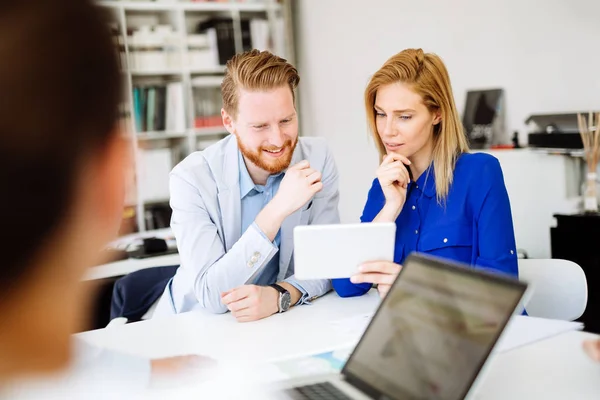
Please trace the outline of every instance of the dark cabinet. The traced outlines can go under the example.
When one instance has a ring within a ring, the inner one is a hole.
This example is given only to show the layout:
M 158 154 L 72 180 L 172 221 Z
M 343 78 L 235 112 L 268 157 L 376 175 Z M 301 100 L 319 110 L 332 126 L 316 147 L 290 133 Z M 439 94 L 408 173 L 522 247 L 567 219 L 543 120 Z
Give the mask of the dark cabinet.
M 600 333 L 600 215 L 592 214 L 585 214 L 563 215 L 558 214 L 553 216 L 557 219 L 557 226 L 551 229 L 551 258 L 570 260 L 580 265 L 586 276 L 588 287 L 588 303 L 584 313 L 579 320 L 585 324 L 585 330 L 596 333 Z

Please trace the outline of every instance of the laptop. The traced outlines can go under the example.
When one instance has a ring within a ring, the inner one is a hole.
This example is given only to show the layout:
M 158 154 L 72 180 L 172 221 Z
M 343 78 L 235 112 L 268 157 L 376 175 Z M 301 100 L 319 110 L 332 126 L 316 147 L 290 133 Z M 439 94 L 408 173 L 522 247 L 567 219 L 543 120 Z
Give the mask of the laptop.
M 456 400 L 472 396 L 486 361 L 513 313 L 520 311 L 520 302 L 527 288 L 526 284 L 515 279 L 482 271 L 469 266 L 414 253 L 407 258 L 399 275 L 340 373 L 335 375 L 319 376 L 288 381 L 281 388 L 281 398 L 296 399 L 433 399 Z

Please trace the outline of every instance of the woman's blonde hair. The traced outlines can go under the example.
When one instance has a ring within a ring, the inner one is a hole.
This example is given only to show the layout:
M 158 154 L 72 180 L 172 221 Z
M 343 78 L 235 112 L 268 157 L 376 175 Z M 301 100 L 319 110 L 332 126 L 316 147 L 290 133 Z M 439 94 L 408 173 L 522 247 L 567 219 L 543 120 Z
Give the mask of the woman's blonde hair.
M 377 146 L 382 161 L 386 154 L 385 147 L 377 131 L 374 106 L 378 89 L 383 86 L 399 82 L 407 84 L 413 91 L 421 96 L 424 105 L 433 113 L 440 112 L 441 122 L 434 126 L 432 159 L 434 166 L 434 172 L 436 187 L 436 197 L 438 202 L 444 202 L 452 183 L 455 164 L 459 155 L 469 150 L 467 139 L 455 105 L 449 75 L 443 62 L 439 56 L 431 53 L 424 53 L 422 49 L 406 49 L 387 60 L 384 64 L 372 77 L 365 91 L 365 104 L 369 128 Z

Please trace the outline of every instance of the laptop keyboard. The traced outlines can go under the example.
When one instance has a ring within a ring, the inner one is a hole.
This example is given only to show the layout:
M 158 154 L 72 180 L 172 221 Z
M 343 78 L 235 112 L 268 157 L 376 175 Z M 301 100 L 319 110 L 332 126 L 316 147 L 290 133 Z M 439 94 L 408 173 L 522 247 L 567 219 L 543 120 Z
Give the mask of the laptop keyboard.
M 333 400 L 351 400 L 351 398 L 346 395 L 332 384 L 328 382 L 320 383 L 297 387 L 292 389 L 286 390 L 286 393 L 294 400 L 318 400 L 322 399 Z

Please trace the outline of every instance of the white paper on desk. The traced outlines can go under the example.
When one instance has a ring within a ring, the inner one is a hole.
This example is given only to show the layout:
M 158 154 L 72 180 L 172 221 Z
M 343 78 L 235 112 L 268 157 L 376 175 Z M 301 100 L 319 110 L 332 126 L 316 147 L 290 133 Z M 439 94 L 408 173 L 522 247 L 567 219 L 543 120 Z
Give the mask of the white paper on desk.
M 333 329 L 337 330 L 338 332 L 352 337 L 356 337 L 357 341 L 361 337 L 364 332 L 369 324 L 374 314 L 372 313 L 367 313 L 363 314 L 357 315 L 354 316 L 332 321 L 331 324 Z
M 494 350 L 498 353 L 507 351 L 545 339 L 564 333 L 571 331 L 583 329 L 583 324 L 579 322 L 573 322 L 532 317 L 528 316 L 513 316 L 509 322 Z
M 348 347 L 342 347 L 329 351 L 274 361 L 259 367 L 263 369 L 262 376 L 268 377 L 269 381 L 280 381 L 295 378 L 309 376 L 331 374 L 339 373 L 348 359 L 355 346 Z
M 303 353 L 249 365 L 253 373 L 260 376 L 260 382 L 269 383 L 284 381 L 294 378 L 305 377 L 317 375 L 334 374 L 340 372 L 354 349 L 356 343 L 348 343 L 317 350 L 313 352 Z
M 574 322 L 524 316 L 513 316 L 508 324 L 494 349 L 498 353 L 507 351 L 564 333 L 571 331 L 583 329 L 583 324 L 579 322 Z M 372 312 L 359 315 L 332 321 L 332 328 L 338 330 L 338 332 L 358 341 L 368 326 L 373 316 Z

